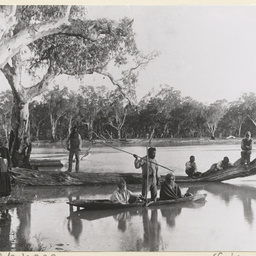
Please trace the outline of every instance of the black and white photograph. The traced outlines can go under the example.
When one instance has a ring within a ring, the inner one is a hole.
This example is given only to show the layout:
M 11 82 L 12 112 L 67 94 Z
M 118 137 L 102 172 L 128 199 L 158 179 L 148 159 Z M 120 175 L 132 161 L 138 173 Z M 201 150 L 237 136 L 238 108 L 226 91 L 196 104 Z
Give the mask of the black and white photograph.
M 211 252 L 214 256 L 227 255 L 236 256 L 256 251 L 256 12 L 256 4 L 188 4 L 141 4 L 89 4 L 70 5 L 62 4 L 0 5 L 0 252 L 52 252 L 57 254 L 64 252 L 186 252 Z

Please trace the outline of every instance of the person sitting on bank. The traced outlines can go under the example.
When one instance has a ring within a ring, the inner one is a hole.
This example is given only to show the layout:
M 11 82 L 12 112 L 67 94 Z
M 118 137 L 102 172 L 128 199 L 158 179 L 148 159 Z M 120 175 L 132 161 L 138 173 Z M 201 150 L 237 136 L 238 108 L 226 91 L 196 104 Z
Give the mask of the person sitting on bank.
M 182 195 L 180 187 L 175 182 L 175 177 L 173 173 L 170 173 L 165 176 L 165 181 L 162 183 L 160 191 L 160 200 L 170 200 L 185 197 L 193 195 L 190 193 L 186 193 L 184 196 Z
M 247 131 L 245 135 L 245 138 L 242 139 L 241 144 L 241 150 L 242 148 L 241 155 L 241 164 L 246 166 L 250 165 L 250 158 L 252 150 L 252 142 L 253 144 L 251 137 L 251 132 L 249 131 Z
M 117 183 L 117 188 L 113 193 L 110 198 L 110 200 L 114 203 L 127 204 L 131 203 L 135 203 L 135 202 L 140 200 L 138 196 L 134 194 L 129 190 L 127 189 L 126 182 L 122 177 Z
M 200 176 L 206 176 L 210 174 L 218 171 L 227 169 L 228 167 L 232 167 L 233 165 L 233 164 L 229 162 L 229 158 L 226 155 L 222 160 L 217 163 L 212 164 L 212 165 L 209 170 L 201 174 L 203 175 Z
M 185 171 L 188 176 L 192 178 L 200 177 L 201 176 L 201 172 L 197 172 L 197 166 L 195 161 L 195 157 L 194 156 L 190 156 L 190 159 L 187 163 L 186 161 L 185 167 Z

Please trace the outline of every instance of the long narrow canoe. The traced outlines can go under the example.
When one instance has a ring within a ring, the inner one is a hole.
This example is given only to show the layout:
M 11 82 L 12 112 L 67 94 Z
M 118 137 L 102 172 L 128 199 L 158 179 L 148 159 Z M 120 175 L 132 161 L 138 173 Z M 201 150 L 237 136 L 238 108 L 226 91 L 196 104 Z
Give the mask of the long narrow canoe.
M 71 206 L 74 206 L 88 210 L 98 210 L 119 209 L 123 209 L 135 207 L 141 207 L 145 206 L 148 207 L 174 204 L 194 201 L 203 200 L 206 198 L 206 194 L 200 194 L 171 200 L 157 200 L 156 202 L 152 201 L 148 203 L 142 202 L 135 203 L 129 204 L 124 204 L 114 203 L 109 200 L 105 199 L 99 200 L 75 200 L 70 202 L 66 202 Z
M 102 210 L 92 210 L 80 209 L 76 211 L 70 211 L 70 215 L 67 219 L 74 219 L 78 218 L 83 219 L 90 221 L 92 221 L 108 217 L 113 216 L 120 214 L 124 214 L 128 213 L 128 216 L 145 214 L 145 209 L 151 210 L 155 210 L 155 208 L 159 209 L 164 212 L 168 211 L 168 214 L 171 214 L 171 212 L 177 212 L 177 210 L 184 208 L 189 208 L 193 209 L 202 207 L 206 204 L 205 203 L 206 200 L 201 200 L 193 201 L 176 204 L 170 204 L 154 206 L 152 208 L 149 204 L 149 207 L 141 207 L 141 206 L 129 208 L 114 209 Z

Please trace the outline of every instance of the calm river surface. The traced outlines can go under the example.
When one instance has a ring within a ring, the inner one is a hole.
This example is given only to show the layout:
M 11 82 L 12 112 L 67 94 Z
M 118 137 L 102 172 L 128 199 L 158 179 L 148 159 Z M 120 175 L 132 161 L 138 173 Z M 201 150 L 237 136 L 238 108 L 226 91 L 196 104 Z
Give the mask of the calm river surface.
M 66 202 L 72 198 L 102 199 L 109 198 L 115 187 L 114 185 L 106 186 L 40 187 L 28 187 L 21 189 L 21 196 L 30 199 L 32 203 L 16 206 L 9 210 L 11 220 L 0 222 L 0 251 L 25 251 L 42 249 L 48 251 L 256 251 L 256 177 L 252 176 L 244 179 L 236 179 L 223 183 L 180 184 L 183 194 L 188 190 L 193 193 L 207 193 L 206 201 L 145 209 L 133 209 L 129 211 L 115 212 L 108 211 L 90 212 L 82 212 L 78 215 L 73 213 Z M 235 162 L 240 156 L 239 145 L 206 145 L 196 146 L 157 147 L 157 157 L 158 163 L 174 170 L 176 175 L 184 174 L 184 166 L 190 155 L 195 155 L 199 171 L 206 171 L 211 164 L 220 160 L 225 156 L 229 157 L 231 162 Z M 133 167 L 134 158 L 129 154 L 107 147 L 92 147 L 90 151 L 90 155 L 81 161 L 81 171 L 86 172 L 100 171 L 105 172 L 141 172 Z M 64 164 L 67 160 L 67 152 L 60 148 L 39 148 L 34 148 L 32 158 L 61 158 Z M 141 156 L 145 156 L 145 147 L 133 147 L 120 147 L 121 149 Z M 140 185 L 128 185 L 129 190 L 140 193 Z M 167 170 L 160 168 L 160 174 L 166 174 Z M 252 152 L 252 159 L 256 157 L 256 151 Z M 66 170 L 67 166 L 61 169 Z

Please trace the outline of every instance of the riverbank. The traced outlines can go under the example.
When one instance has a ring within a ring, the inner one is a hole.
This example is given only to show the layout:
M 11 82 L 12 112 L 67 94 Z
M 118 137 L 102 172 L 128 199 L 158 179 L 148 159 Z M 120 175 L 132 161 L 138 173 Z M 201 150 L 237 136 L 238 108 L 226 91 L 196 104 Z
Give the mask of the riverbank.
M 223 138 L 217 138 L 213 140 L 209 138 L 153 138 L 150 142 L 149 139 L 134 139 L 112 140 L 103 140 L 97 139 L 92 141 L 84 140 L 83 141 L 83 147 L 87 147 L 89 148 L 95 145 L 100 146 L 108 145 L 119 146 L 175 146 L 198 145 L 229 145 L 240 144 L 242 139 L 243 138 L 233 138 L 229 139 Z M 64 141 L 53 142 L 47 141 L 34 141 L 33 144 L 39 146 L 52 145 L 56 145 L 63 146 L 63 148 L 65 144 Z

